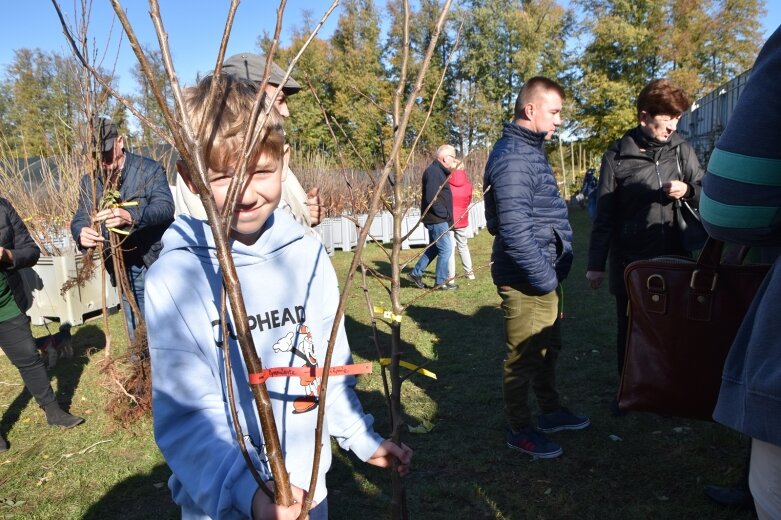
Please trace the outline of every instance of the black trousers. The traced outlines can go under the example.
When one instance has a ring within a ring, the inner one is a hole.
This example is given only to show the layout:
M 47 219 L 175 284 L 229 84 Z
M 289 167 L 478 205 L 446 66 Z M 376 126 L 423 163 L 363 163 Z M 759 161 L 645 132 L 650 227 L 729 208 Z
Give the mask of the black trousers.
M 42 408 L 55 402 L 56 398 L 52 389 L 45 366 L 37 351 L 27 316 L 21 313 L 19 316 L 0 322 L 0 347 L 14 366 L 18 369 L 24 383 L 37 402 Z

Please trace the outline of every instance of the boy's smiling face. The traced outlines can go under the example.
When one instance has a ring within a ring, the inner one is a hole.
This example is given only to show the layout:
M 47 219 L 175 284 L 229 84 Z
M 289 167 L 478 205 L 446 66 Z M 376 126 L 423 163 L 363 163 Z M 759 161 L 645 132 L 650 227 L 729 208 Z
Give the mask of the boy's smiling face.
M 278 207 L 281 197 L 281 188 L 282 174 L 288 162 L 289 154 L 289 148 L 286 144 L 284 155 L 278 159 L 266 153 L 261 154 L 255 164 L 248 165 L 248 172 L 246 182 L 238 197 L 231 224 L 231 237 L 245 244 L 252 244 L 257 240 L 264 225 L 273 212 Z M 211 188 L 217 208 L 220 212 L 225 204 L 230 184 L 234 175 L 234 171 L 218 172 L 210 169 L 208 173 Z

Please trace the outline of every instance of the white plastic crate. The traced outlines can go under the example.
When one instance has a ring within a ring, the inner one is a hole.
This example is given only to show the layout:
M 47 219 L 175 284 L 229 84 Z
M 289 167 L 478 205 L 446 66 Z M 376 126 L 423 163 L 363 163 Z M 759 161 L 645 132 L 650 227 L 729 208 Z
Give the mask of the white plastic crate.
M 75 277 L 82 267 L 84 254 L 71 254 L 63 256 L 41 256 L 37 264 L 31 268 L 20 270 L 26 286 L 31 292 L 33 303 L 27 314 L 34 325 L 43 325 L 46 321 L 54 319 L 74 325 L 83 324 L 85 315 L 100 310 L 102 305 L 100 268 L 96 269 L 91 279 L 82 287 L 74 286 L 61 295 L 61 288 L 66 281 Z M 106 307 L 112 309 L 120 305 L 116 290 L 110 283 L 108 274 L 106 274 Z M 93 257 L 95 262 L 100 262 L 96 252 Z

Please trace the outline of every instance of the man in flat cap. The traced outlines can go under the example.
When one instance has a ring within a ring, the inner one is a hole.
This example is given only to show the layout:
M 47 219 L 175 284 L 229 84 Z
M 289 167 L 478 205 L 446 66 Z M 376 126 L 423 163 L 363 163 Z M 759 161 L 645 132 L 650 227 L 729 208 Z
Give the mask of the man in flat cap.
M 309 230 L 321 222 L 321 203 L 316 186 L 306 192 L 289 166 L 283 174 L 281 199 L 279 207 L 288 210 L 304 228 Z M 227 58 L 223 64 L 222 73 L 251 80 L 262 84 L 266 61 L 265 56 L 249 53 L 240 53 Z M 269 75 L 265 91 L 270 97 L 281 84 L 282 88 L 275 100 L 275 107 L 283 118 L 291 117 L 286 98 L 302 90 L 300 85 L 290 76 L 284 83 L 285 71 L 273 61 L 269 69 Z M 177 213 L 185 213 L 197 218 L 205 220 L 207 216 L 199 197 L 191 192 L 178 176 L 175 193 Z
M 121 243 L 122 257 L 132 294 L 143 316 L 144 300 L 144 277 L 147 269 L 158 256 L 161 247 L 160 238 L 174 218 L 174 202 L 163 167 L 156 161 L 131 153 L 124 149 L 124 137 L 118 133 L 116 124 L 107 117 L 97 116 L 92 119 L 92 150 L 99 156 L 95 158 L 99 165 L 95 174 L 96 195 L 92 194 L 93 174 L 84 175 L 81 180 L 78 209 L 71 222 L 71 233 L 81 249 L 90 252 L 100 243 L 104 243 L 104 253 L 107 268 L 115 287 L 118 283 L 109 245 L 109 232 L 117 232 Z M 139 325 L 123 292 L 123 305 L 132 342 L 134 336 L 133 331 Z M 118 195 L 112 197 L 103 196 L 113 192 Z

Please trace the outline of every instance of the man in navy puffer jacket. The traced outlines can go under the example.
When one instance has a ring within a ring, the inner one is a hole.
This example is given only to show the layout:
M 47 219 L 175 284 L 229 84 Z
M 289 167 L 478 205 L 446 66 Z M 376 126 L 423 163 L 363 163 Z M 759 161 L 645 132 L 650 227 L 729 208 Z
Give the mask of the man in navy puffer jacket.
M 486 220 L 489 232 L 495 236 L 492 255 L 492 277 L 502 301 L 507 349 L 503 375 L 504 413 L 508 425 L 507 442 L 509 447 L 540 458 L 552 458 L 561 455 L 562 448 L 542 433 L 586 428 L 591 422 L 585 417 L 576 415 L 561 407 L 555 385 L 555 366 L 561 344 L 559 321 L 559 282 L 567 276 L 572 262 L 572 234 L 565 202 L 561 197 L 551 168 L 544 153 L 544 142 L 551 139 L 559 124 L 564 92 L 558 84 L 544 77 L 535 77 L 525 83 L 516 100 L 514 121 L 505 125 L 502 136 L 490 154 L 484 174 Z M 534 387 L 541 414 L 533 425 L 528 402 L 529 385 Z

